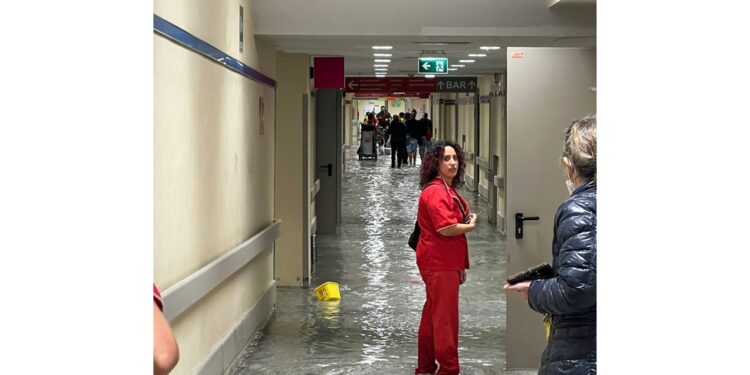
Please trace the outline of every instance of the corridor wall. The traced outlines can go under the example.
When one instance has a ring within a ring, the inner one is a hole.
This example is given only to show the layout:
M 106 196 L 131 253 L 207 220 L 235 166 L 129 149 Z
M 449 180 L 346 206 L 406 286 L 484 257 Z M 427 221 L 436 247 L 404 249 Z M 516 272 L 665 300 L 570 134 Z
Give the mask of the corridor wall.
M 309 136 L 309 104 L 310 82 L 309 78 L 310 56 L 305 54 L 290 54 L 276 51 L 276 71 L 279 78 L 277 84 L 277 132 L 275 154 L 275 216 L 284 222 L 282 236 L 276 243 L 276 253 L 275 276 L 278 283 L 283 286 L 302 286 L 310 277 L 311 263 L 311 248 L 309 238 L 310 217 L 306 216 L 305 205 L 309 210 L 310 200 L 311 179 L 305 179 L 308 167 L 310 144 L 315 142 Z
M 491 163 L 492 161 L 492 156 L 496 154 L 497 150 L 490 150 L 490 118 L 489 113 L 490 107 L 489 103 L 480 101 L 479 115 L 480 129 L 480 136 L 479 134 L 480 145 L 479 152 L 477 156 Z M 482 169 L 479 175 L 479 196 L 485 200 L 488 199 L 489 178 L 493 177 Z M 491 85 L 493 81 L 492 76 L 485 75 L 478 77 L 479 97 L 488 95 L 491 89 Z
M 271 224 L 274 217 L 273 204 L 275 113 L 275 86 L 248 78 L 158 33 L 154 34 L 154 282 L 164 291 L 194 274 Z M 263 251 L 170 322 L 180 349 L 180 361 L 171 374 L 222 374 L 243 344 L 234 340 L 247 338 L 258 327 L 244 324 L 249 311 L 260 300 L 276 299 L 273 275 L 273 246 Z M 234 2 L 209 2 L 194 0 L 177 2 L 156 0 L 153 5 L 155 14 L 269 78 L 275 77 L 274 49 L 267 43 L 254 38 L 251 5 L 249 0 Z M 240 29 L 240 5 L 244 9 L 243 25 Z M 165 299 L 165 314 L 170 308 L 169 299 Z M 240 30 L 243 34 L 242 48 L 240 52 Z
M 474 144 L 475 134 L 475 106 L 474 102 L 475 98 L 474 94 L 461 93 L 457 94 L 456 105 L 458 112 L 458 133 L 457 142 L 463 149 L 467 157 L 466 160 L 465 177 L 464 181 L 466 182 L 465 187 L 469 189 L 473 189 L 474 181 L 474 175 L 475 161 L 470 157 L 476 153 Z

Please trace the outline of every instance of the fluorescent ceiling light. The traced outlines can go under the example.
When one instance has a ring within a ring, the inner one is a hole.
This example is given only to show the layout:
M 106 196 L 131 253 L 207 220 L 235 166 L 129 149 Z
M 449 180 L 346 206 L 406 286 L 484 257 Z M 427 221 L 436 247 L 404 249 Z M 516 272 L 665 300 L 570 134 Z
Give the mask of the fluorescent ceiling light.
M 481 46 L 480 49 L 488 51 L 491 50 L 498 50 L 502 48 L 498 46 Z
M 392 57 L 392 54 L 388 53 L 374 53 L 373 56 L 378 57 Z
M 460 63 L 473 63 L 476 61 L 474 60 L 467 59 L 463 60 L 459 60 Z
M 469 57 L 486 57 L 486 54 L 468 54 Z
M 372 46 L 372 49 L 381 50 L 390 50 L 394 47 L 390 46 Z
M 377 79 L 378 78 L 383 78 L 387 76 L 384 74 L 376 74 Z
M 423 77 L 428 78 L 435 78 L 435 75 L 426 75 Z
M 389 69 L 385 68 L 374 68 L 375 71 L 386 71 Z
M 377 67 L 388 67 L 388 64 L 375 64 L 372 66 Z
M 462 64 L 453 64 L 449 66 L 455 68 L 461 68 L 466 66 Z
M 456 71 L 459 69 L 455 68 L 449 68 L 446 70 L 451 71 Z
M 374 62 L 377 63 L 389 63 L 392 61 L 389 59 L 374 59 Z

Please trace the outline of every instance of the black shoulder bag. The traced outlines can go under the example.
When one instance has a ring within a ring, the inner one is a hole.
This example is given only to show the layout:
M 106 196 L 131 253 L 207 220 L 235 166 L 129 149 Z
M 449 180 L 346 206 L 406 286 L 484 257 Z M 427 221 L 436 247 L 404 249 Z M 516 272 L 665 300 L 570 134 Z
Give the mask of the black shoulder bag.
M 414 229 L 410 236 L 408 242 L 408 244 L 415 252 L 416 250 L 419 239 L 421 231 L 421 230 L 418 224 L 418 221 L 415 221 Z

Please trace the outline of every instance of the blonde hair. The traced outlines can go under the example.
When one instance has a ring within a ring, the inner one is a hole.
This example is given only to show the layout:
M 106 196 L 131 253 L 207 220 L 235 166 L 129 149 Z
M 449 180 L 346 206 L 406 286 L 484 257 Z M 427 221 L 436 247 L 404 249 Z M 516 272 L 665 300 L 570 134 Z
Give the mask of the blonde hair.
M 566 131 L 563 157 L 567 157 L 579 175 L 585 179 L 596 180 L 597 139 L 596 130 L 596 114 L 586 116 L 573 122 Z

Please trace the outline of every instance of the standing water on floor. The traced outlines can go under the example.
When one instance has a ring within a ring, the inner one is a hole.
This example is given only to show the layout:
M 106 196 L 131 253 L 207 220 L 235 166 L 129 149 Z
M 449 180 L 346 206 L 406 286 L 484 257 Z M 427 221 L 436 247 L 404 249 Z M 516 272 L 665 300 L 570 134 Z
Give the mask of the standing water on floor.
M 415 252 L 406 244 L 415 222 L 419 193 L 419 165 L 390 169 L 390 155 L 383 155 L 376 161 L 369 160 L 357 161 L 356 152 L 348 151 L 343 179 L 342 218 L 339 235 L 333 236 L 319 236 L 317 242 L 317 270 L 309 288 L 278 287 L 276 309 L 266 325 L 242 352 L 229 373 L 233 375 L 246 374 L 413 374 L 417 358 L 417 331 L 425 298 L 424 285 L 417 270 Z M 467 282 L 460 289 L 459 355 L 462 374 L 502 374 L 505 358 L 505 294 L 502 288 L 505 276 L 505 244 L 501 236 L 487 220 L 489 207 L 468 190 L 460 192 L 469 201 L 473 212 L 481 211 L 477 228 L 468 235 L 471 268 L 467 272 Z M 340 283 L 341 300 L 337 302 L 320 302 L 314 295 L 314 287 L 328 281 Z

